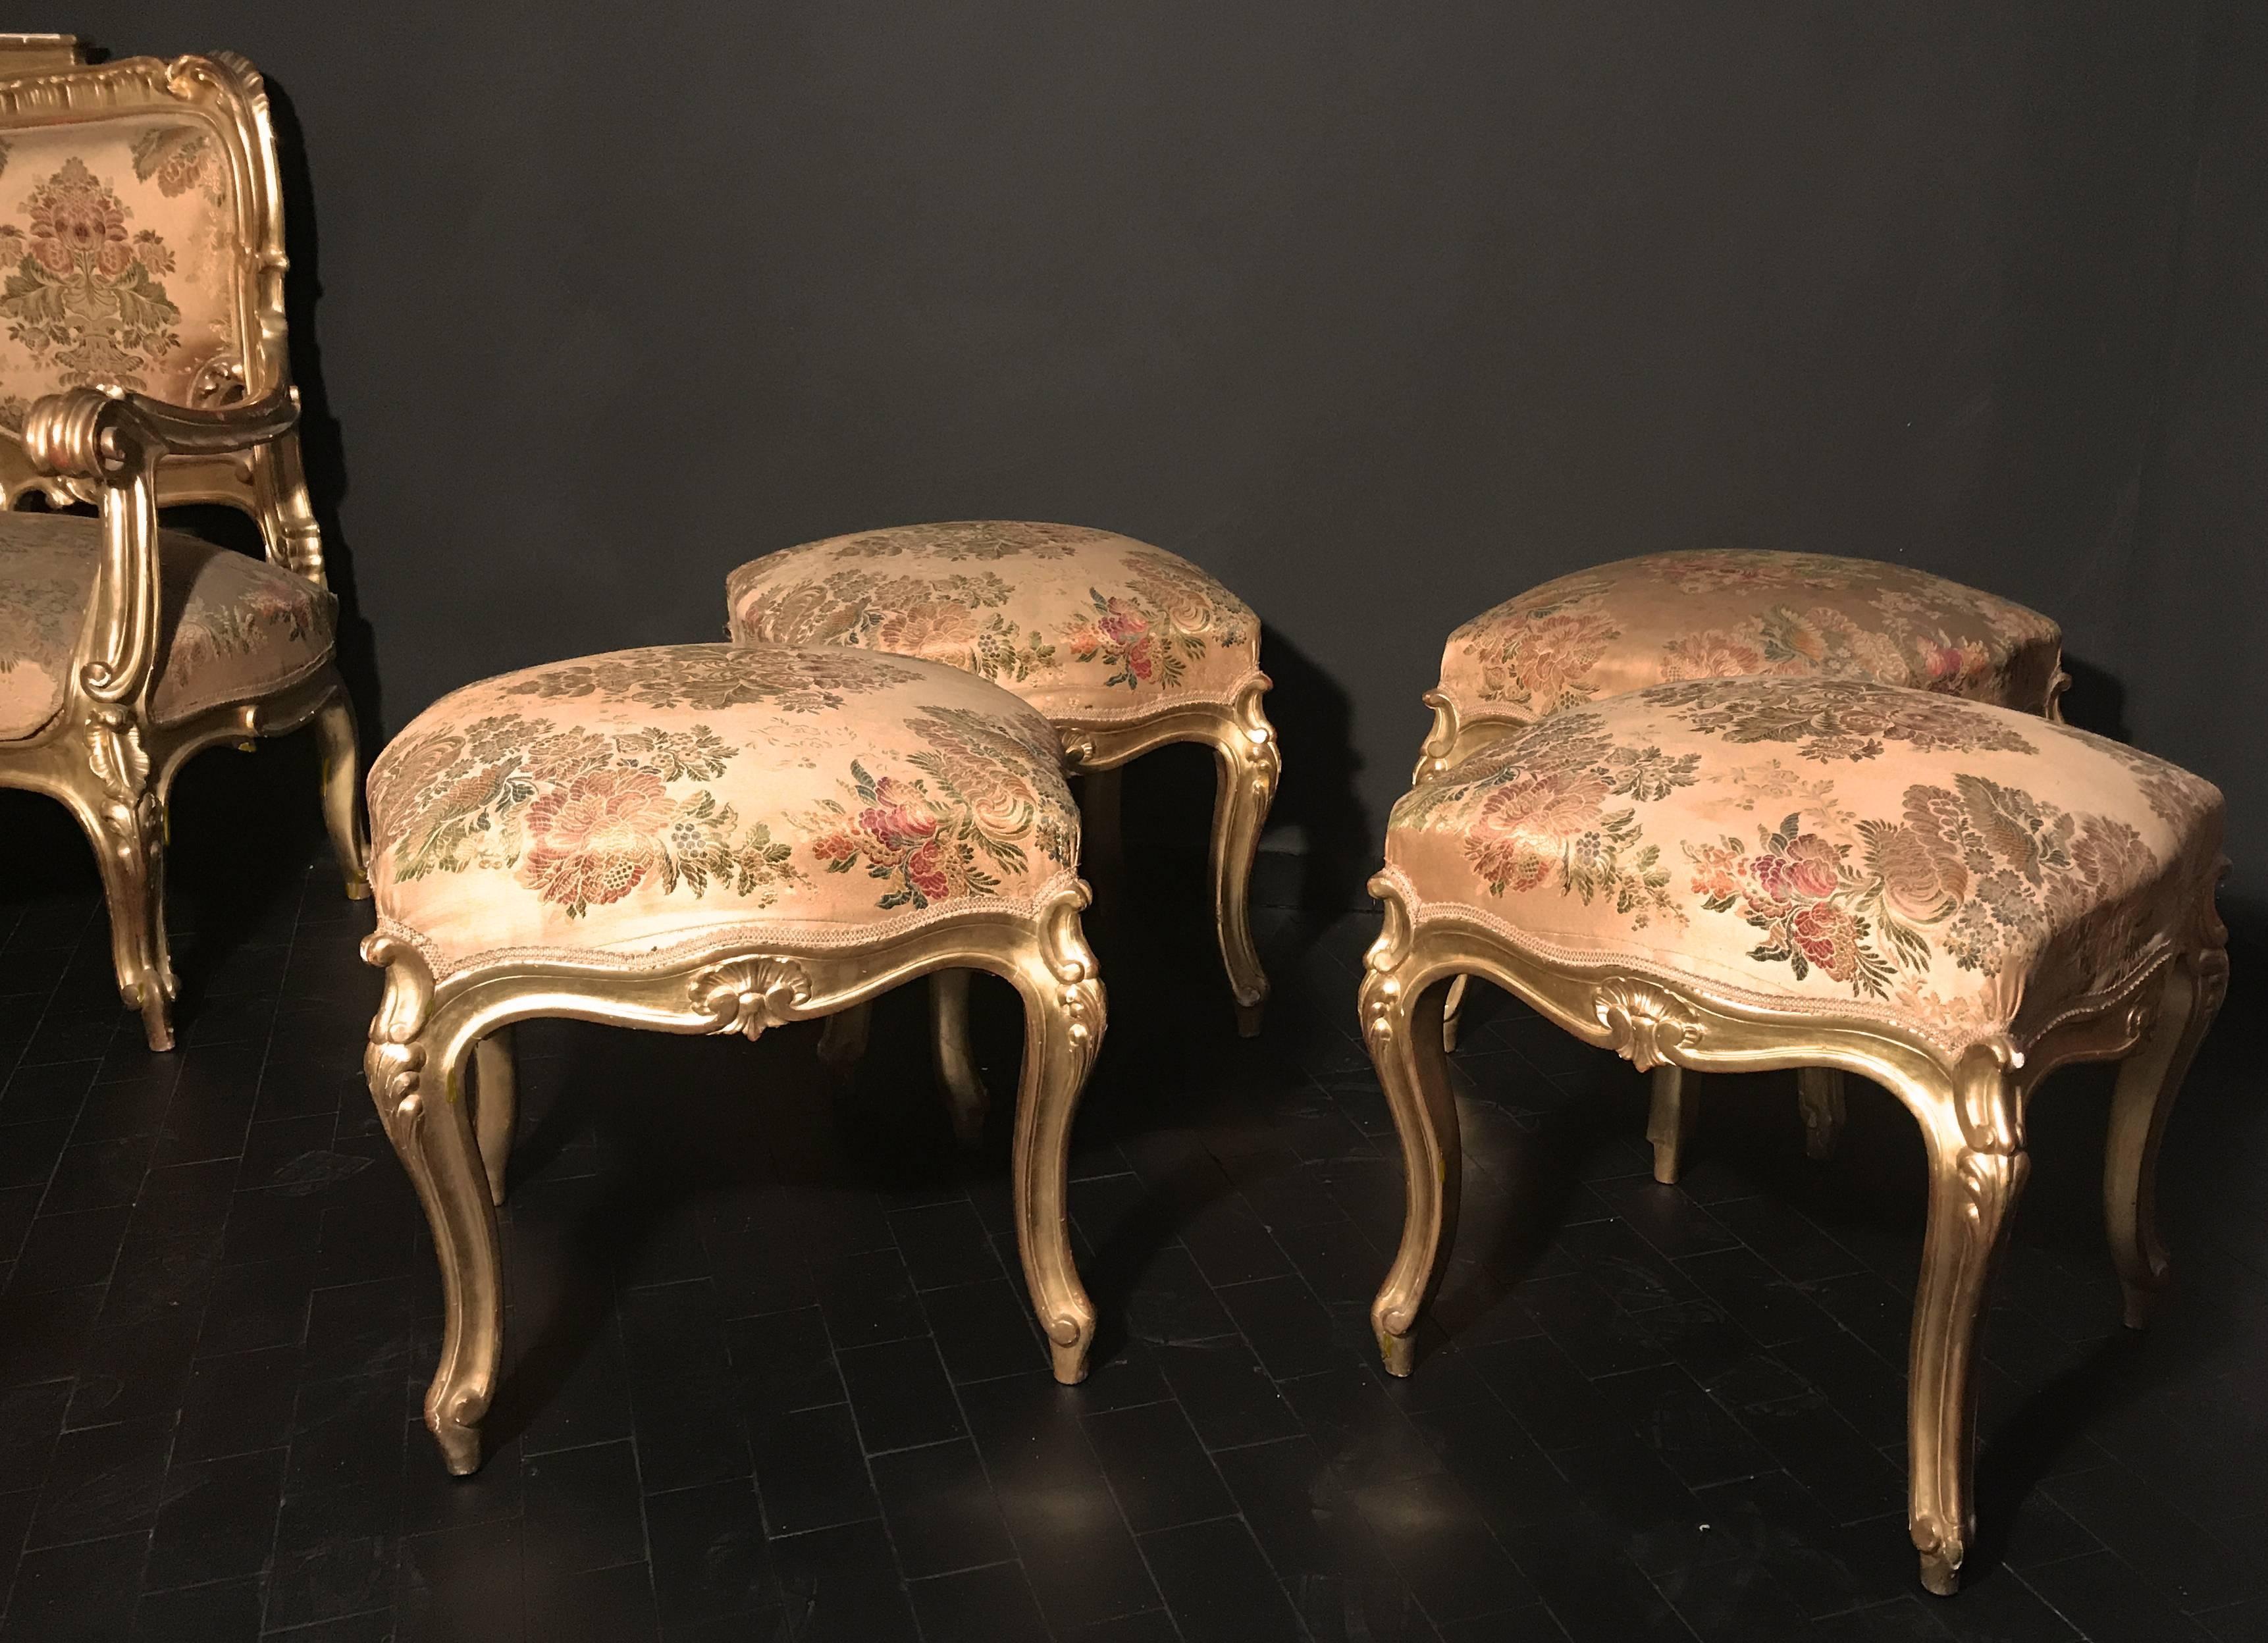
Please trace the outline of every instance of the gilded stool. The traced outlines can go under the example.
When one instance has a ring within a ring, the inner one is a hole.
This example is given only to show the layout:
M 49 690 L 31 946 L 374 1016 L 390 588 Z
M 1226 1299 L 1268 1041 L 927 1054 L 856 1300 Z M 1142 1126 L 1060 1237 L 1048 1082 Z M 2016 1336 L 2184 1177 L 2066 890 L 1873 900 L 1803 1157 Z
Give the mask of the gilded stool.
M 1563 708 L 1666 682 L 1742 675 L 1848 677 L 1949 694 L 2058 718 L 2057 701 L 2069 680 L 2060 668 L 2061 631 L 2053 620 L 2009 600 L 1901 565 L 1812 553 L 1719 549 L 1668 552 L 1612 562 L 1546 582 L 1463 623 L 1447 639 L 1437 686 L 1423 698 L 1436 716 L 1412 779 L 1422 782 L 1469 756 L 1492 740 Z M 1675 1182 L 1694 1116 L 1693 1094 L 1668 1076 L 1658 1082 L 1651 1133 L 1660 1181 Z M 1839 1074 L 1815 1068 L 1798 1085 L 1811 1155 L 1830 1155 L 1844 1109 Z M 1454 1049 L 1465 983 L 1459 979 L 1445 1009 L 1445 1044 Z
M 1105 1025 L 1103 992 L 1078 918 L 1086 895 L 1075 873 L 1079 824 L 1051 728 L 1035 711 L 969 674 L 916 659 L 843 650 L 701 645 L 636 650 L 526 669 L 457 690 L 419 715 L 373 764 L 368 783 L 378 924 L 363 953 L 387 977 L 364 1062 L 372 1097 L 427 1212 L 445 1285 L 445 1338 L 424 1414 L 452 1472 L 472 1472 L 500 1364 L 503 1308 L 497 1222 L 514 1118 L 509 1027 L 530 1017 L 566 1017 L 679 1033 L 742 1033 L 847 1010 L 904 981 L 951 966 L 998 973 L 1022 995 L 1027 1033 L 1014 1141 L 1014 1197 L 1022 1270 L 1060 1381 L 1081 1380 L 1095 1319 L 1067 1241 L 1064 1177 L 1071 1116 Z
M 1503 985 L 1562 1027 L 1675 1082 L 1688 1070 L 1829 1069 L 1868 1076 L 1896 1095 L 1920 1124 L 1929 1159 L 1929 1217 L 1911 1342 L 1909 1521 L 1926 1586 L 1950 1593 L 1972 1537 L 1973 1360 L 1984 1285 L 2026 1175 L 2025 1111 L 2043 1075 L 2068 1060 L 2121 1060 L 2110 1120 L 2104 1202 L 2130 1325 L 2139 1326 L 2167 1272 L 2152 1205 L 2155 1151 L 2182 1078 L 2226 991 L 2225 933 L 2213 905 L 2221 860 L 2222 797 L 2211 785 L 2125 746 L 1996 706 L 1855 680 L 1747 677 L 1675 682 L 1561 710 L 1411 790 L 1391 814 L 1383 872 L 1371 884 L 1386 911 L 1360 991 L 1361 1027 L 1398 1126 L 1407 1175 L 1406 1226 L 1372 1319 L 1390 1373 L 1411 1372 L 1415 1327 L 1453 1239 L 1460 1180 L 1458 1124 L 1439 1028 L 1449 982 L 1468 972 Z
M 971 672 L 1017 694 L 1055 725 L 1081 783 L 1090 852 L 1106 870 L 1117 849 L 1117 770 L 1136 756 L 1171 742 L 1197 742 L 1214 751 L 1219 784 L 1210 843 L 1211 887 L 1219 943 L 1244 1034 L 1256 1034 L 1269 986 L 1248 929 L 1249 877 L 1280 770 L 1277 740 L 1260 703 L 1270 682 L 1259 668 L 1259 621 L 1243 601 L 1194 564 L 1161 549 L 1101 529 L 1020 521 L 960 521 L 867 531 L 789 548 L 741 565 L 727 579 L 730 633 L 735 643 L 851 645 L 926 659 Z M 961 1121 L 981 1115 L 982 1093 L 967 1083 L 963 998 L 956 978 L 939 977 L 939 1052 Z

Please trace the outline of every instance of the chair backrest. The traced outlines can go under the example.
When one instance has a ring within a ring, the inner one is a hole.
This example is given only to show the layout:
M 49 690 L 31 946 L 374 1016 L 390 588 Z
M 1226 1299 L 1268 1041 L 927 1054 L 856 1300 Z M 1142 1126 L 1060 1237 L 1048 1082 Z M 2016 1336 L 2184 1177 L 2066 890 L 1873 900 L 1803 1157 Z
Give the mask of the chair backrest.
M 232 54 L 88 64 L 70 36 L 0 36 L 0 496 L 10 507 L 33 490 L 57 503 L 85 498 L 33 472 L 18 439 L 26 412 L 39 397 L 77 384 L 131 389 L 180 406 L 208 409 L 262 396 L 290 383 L 284 298 L 284 253 L 279 175 L 265 86 L 251 63 Z M 301 484 L 295 433 L 259 452 L 234 457 L 169 459 L 158 475 L 158 503 L 229 503 L 254 515 L 276 562 L 320 577 L 320 554 Z

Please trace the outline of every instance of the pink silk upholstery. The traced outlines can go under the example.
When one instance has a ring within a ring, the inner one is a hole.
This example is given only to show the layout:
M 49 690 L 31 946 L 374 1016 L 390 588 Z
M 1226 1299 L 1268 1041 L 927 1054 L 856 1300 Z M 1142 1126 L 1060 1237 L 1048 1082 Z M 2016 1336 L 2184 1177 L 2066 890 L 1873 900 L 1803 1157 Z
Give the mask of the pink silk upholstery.
M 1386 863 L 1425 910 L 1470 910 L 1520 946 L 1570 961 L 1615 961 L 1757 1003 L 1900 1022 L 1954 1050 L 2006 1029 L 2021 1043 L 2080 999 L 2112 991 L 2205 918 L 2220 860 L 2223 799 L 2212 785 L 2129 747 L 1992 705 L 1854 680 L 1748 678 L 1668 683 L 1566 709 L 1507 735 L 1404 796 L 1390 816 Z
M 152 713 L 159 723 L 175 723 L 217 706 L 265 696 L 318 670 L 332 655 L 336 605 L 329 593 L 267 562 L 173 532 L 160 532 L 161 628 Z M 79 516 L 0 512 L 0 740 L 24 740 L 44 727 L 62 707 L 71 659 L 86 618 L 103 546 L 99 521 Z
M 11 129 L 0 147 L 0 428 L 18 431 L 30 402 L 63 387 L 84 384 L 119 386 L 181 405 L 200 402 L 199 385 L 245 358 L 239 297 L 250 273 L 238 239 L 232 181 L 223 140 L 206 114 L 183 108 Z
M 1055 731 L 1016 697 L 965 673 L 930 662 L 835 648 L 662 646 L 550 664 L 481 682 L 443 697 L 407 726 L 372 767 L 368 785 L 374 893 L 382 926 L 409 936 L 443 974 L 477 956 L 507 951 L 643 957 L 757 931 L 804 945 L 863 939 L 982 903 L 1027 904 L 1072 878 L 1079 830 Z
M 1468 724 L 1480 718 L 1528 722 L 1560 708 L 1678 679 L 1758 674 L 1855 678 L 1952 694 L 2036 713 L 2046 710 L 2058 671 L 2061 635 L 2053 621 L 2016 604 L 1907 567 L 1822 555 L 1737 550 L 1661 553 L 1605 564 L 1545 583 L 1460 626 L 1447 642 L 1438 688 Z
M 1197 566 L 1160 549 L 1105 530 L 1018 521 L 961 521 L 863 532 L 784 549 L 740 565 L 727 579 L 730 633 L 735 643 L 850 645 L 927 659 L 973 673 L 1012 691 L 1055 721 L 1098 723 L 1141 718 L 1179 702 L 1227 703 L 1258 670 L 1259 625 L 1250 608 Z

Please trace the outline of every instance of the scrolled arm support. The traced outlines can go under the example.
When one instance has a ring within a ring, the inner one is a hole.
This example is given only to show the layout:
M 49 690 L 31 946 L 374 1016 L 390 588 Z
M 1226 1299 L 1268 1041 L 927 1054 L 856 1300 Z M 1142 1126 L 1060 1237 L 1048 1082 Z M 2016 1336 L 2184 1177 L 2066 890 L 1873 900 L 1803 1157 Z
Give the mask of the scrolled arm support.
M 158 462 L 166 456 L 226 453 L 264 444 L 291 430 L 299 414 L 296 395 L 288 387 L 252 402 L 215 409 L 191 409 L 118 389 L 80 387 L 40 398 L 26 414 L 22 443 L 35 467 L 98 494 L 105 536 L 104 556 L 77 671 L 80 689 L 98 704 L 113 707 L 139 700 L 155 662 L 160 604 L 154 477 Z
M 299 414 L 296 391 L 284 387 L 257 401 L 212 409 L 184 408 L 124 390 L 78 387 L 40 398 L 29 409 L 24 426 L 24 445 L 33 464 L 45 472 L 103 485 L 122 484 L 138 469 L 164 457 L 220 454 L 253 448 L 287 433 L 296 425 Z

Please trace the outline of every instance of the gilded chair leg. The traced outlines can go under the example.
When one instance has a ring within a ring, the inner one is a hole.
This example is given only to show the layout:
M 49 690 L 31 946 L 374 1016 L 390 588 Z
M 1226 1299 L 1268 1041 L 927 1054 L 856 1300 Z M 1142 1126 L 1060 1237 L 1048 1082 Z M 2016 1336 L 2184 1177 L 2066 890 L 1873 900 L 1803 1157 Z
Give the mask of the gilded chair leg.
M 1912 1324 L 1909 1388 L 1910 1530 L 1926 1588 L 1946 1596 L 1958 1589 L 1960 1569 L 1974 1536 L 1975 1358 L 1988 1280 L 2007 1234 L 2029 1167 L 2012 1119 L 1978 1127 L 1972 1134 L 1990 1144 L 1977 1146 L 1950 1109 L 1931 1127 L 1928 1223 Z M 2004 1114 L 2013 1111 L 2014 1100 L 2004 1078 L 1997 1103 Z
M 929 978 L 932 1057 L 937 1077 L 945 1091 L 956 1137 L 966 1146 L 980 1140 L 990 1103 L 990 1095 L 976 1066 L 970 1039 L 969 1015 L 970 971 L 964 968 L 934 971 Z
M 1124 861 L 1122 818 L 1123 769 L 1117 768 L 1082 770 L 1077 789 L 1081 826 L 1079 867 L 1081 874 L 1097 892 L 1098 911 L 1114 914 L 1123 900 Z
M 1259 707 L 1263 685 L 1248 690 L 1225 717 L 1213 743 L 1219 775 L 1210 851 L 1210 869 L 1219 943 L 1236 1004 L 1239 1033 L 1247 1038 L 1257 1035 L 1270 987 L 1249 930 L 1249 885 L 1259 839 L 1273 799 L 1280 771 L 1280 758 L 1273 729 Z
M 1683 1153 L 1697 1119 L 1697 1103 L 1684 1086 L 1683 1067 L 1666 1063 L 1657 1065 L 1652 1073 L 1647 1135 L 1653 1152 L 1653 1178 L 1661 1184 L 1675 1184 L 1679 1178 Z
M 426 1212 L 442 1278 L 446 1315 L 439 1360 L 424 1402 L 424 1418 L 452 1474 L 470 1475 L 481 1463 L 480 1425 L 496 1390 L 502 1347 L 503 1291 L 497 1222 L 464 1093 L 464 1055 L 453 1065 L 433 1057 L 424 1031 L 431 984 L 423 968 L 380 936 L 365 943 L 365 955 L 387 965 L 387 986 L 364 1063 L 374 1104 Z
M 1469 990 L 1471 976 L 1461 975 L 1452 979 L 1443 1010 L 1442 1043 L 1445 1052 L 1453 1052 L 1457 1049 L 1462 1013 Z
M 1840 1069 L 1827 1067 L 1805 1067 L 1798 1070 L 1799 1103 L 1806 1133 L 1806 1153 L 1811 1160 L 1823 1161 L 1832 1158 L 1845 1116 L 1844 1076 Z
M 2156 1019 L 2150 1031 L 2118 1069 L 2110 1120 L 2104 1183 L 2106 1217 L 2112 1252 L 2124 1293 L 2125 1324 L 2130 1328 L 2144 1328 L 2169 1276 L 2169 1263 L 2155 1225 L 2154 1187 L 2157 1153 L 2164 1129 L 2194 1053 L 2213 1019 L 2225 990 L 2226 960 L 2217 953 L 2203 969 L 2180 961 L 2169 966 L 2159 998 Z
M 872 1003 L 861 1002 L 825 1018 L 816 1054 L 824 1067 L 836 1080 L 848 1083 L 865 1053 L 871 1024 Z
M 367 876 L 369 847 L 362 813 L 358 744 L 351 704 L 342 687 L 312 721 L 320 747 L 322 800 L 327 829 L 350 899 L 365 899 L 370 894 Z
M 147 791 L 112 795 L 95 811 L 72 807 L 92 844 L 104 888 L 111 932 L 114 969 L 124 1003 L 142 1014 L 149 1048 L 163 1051 L 174 1046 L 171 1007 L 179 990 L 171 962 L 164 906 L 164 811 L 155 793 Z
M 1368 969 L 1359 1002 L 1365 1039 L 1395 1122 L 1405 1172 L 1405 1217 L 1397 1253 L 1371 1310 L 1374 1335 L 1388 1374 L 1406 1377 L 1415 1369 L 1415 1324 L 1437 1285 L 1454 1236 L 1462 1186 L 1461 1135 L 1441 1041 L 1441 1017 L 1447 985 L 1439 980 L 1414 1000 L 1393 969 Z
M 478 1147 L 484 1166 L 491 1204 L 500 1208 L 505 1201 L 507 1165 L 517 1124 L 516 1059 L 512 1027 L 497 1028 L 475 1045 L 473 1060 L 475 1106 Z
M 1084 1380 L 1097 1317 L 1077 1271 L 1068 1233 L 1067 1195 L 1070 1138 L 1077 1105 L 1106 1026 L 1104 994 L 1074 914 L 1042 936 L 1043 952 L 1035 954 L 1016 983 L 1025 1004 L 1026 1028 L 1013 1146 L 1014 1197 L 1020 1255 L 1030 1299 L 1049 1345 L 1053 1376 L 1065 1385 Z

